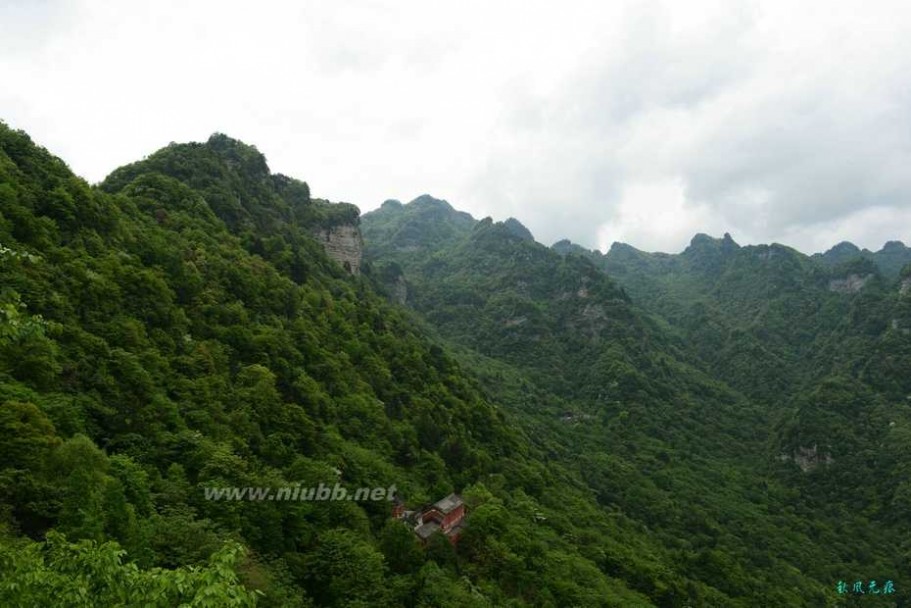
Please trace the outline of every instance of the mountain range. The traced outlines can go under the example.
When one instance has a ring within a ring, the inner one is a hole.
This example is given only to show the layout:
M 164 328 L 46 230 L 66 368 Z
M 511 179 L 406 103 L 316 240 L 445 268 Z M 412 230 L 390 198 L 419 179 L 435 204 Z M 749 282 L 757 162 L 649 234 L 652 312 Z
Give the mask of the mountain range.
M 897 241 L 874 253 L 843 243 L 812 257 L 778 244 L 749 246 L 698 234 L 682 254 L 647 253 L 619 243 L 603 254 L 563 241 L 545 247 L 517 220 L 480 220 L 426 194 L 407 204 L 391 200 L 362 217 L 355 206 L 311 197 L 307 182 L 271 172 L 258 149 L 219 133 L 202 143 L 172 144 L 90 186 L 24 133 L 0 124 L 0 579 L 0 604 L 15 606 L 619 606 L 896 606 L 911 600 L 911 252 Z M 385 501 L 209 501 L 206 489 L 306 486 L 397 487 L 397 500 L 414 509 L 458 492 L 467 507 L 463 533 L 455 545 L 439 533 L 423 544 Z

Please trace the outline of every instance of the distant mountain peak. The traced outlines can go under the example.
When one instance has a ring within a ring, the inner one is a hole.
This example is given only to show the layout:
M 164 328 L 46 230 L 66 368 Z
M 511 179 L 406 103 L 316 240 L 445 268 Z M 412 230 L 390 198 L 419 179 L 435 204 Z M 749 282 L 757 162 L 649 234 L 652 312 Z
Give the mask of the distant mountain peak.
M 582 246 L 575 243 L 568 239 L 561 239 L 553 244 L 550 249 L 562 255 L 573 254 L 587 256 L 596 255 L 600 255 L 600 252 L 591 251 Z
M 813 257 L 820 260 L 826 264 L 832 266 L 864 255 L 871 252 L 862 250 L 851 242 L 843 241 L 832 247 L 824 253 L 818 253 L 813 255 Z
M 387 200 L 377 209 L 365 214 L 362 223 L 368 256 L 406 254 L 410 251 L 435 251 L 465 236 L 470 232 L 476 221 L 470 214 L 455 210 L 448 202 L 434 197 L 428 194 L 424 194 L 405 204 L 395 199 Z
M 894 278 L 898 276 L 903 266 L 911 261 L 911 250 L 901 241 L 893 240 L 885 243 L 880 251 L 874 252 L 867 249 L 861 249 L 852 243 L 844 241 L 834 246 L 823 254 L 813 254 L 813 259 L 817 260 L 830 267 L 835 267 L 860 258 L 871 259 L 882 274 L 887 277 Z
M 508 217 L 503 223 L 506 228 L 514 235 L 522 239 L 523 240 L 534 241 L 533 234 L 518 220 L 512 217 Z
M 265 156 L 254 146 L 220 132 L 210 134 L 205 146 L 219 155 L 227 165 L 236 170 L 241 170 L 254 177 L 259 178 L 269 177 L 270 171 Z
M 893 240 L 885 243 L 880 252 L 883 253 L 899 253 L 904 252 L 908 249 L 903 242 L 898 240 Z
M 640 250 L 633 246 L 627 243 L 616 241 L 611 244 L 607 254 L 615 256 L 622 255 L 647 255 L 645 251 Z
M 408 205 L 432 207 L 436 207 L 443 208 L 447 210 L 453 210 L 453 208 L 446 200 L 438 199 L 428 194 L 423 194 L 412 200 Z
M 862 251 L 855 245 L 848 241 L 842 241 L 831 248 L 823 255 L 836 254 L 844 255 L 847 254 L 858 254 Z
M 611 245 L 609 250 L 637 249 L 630 244 L 618 241 L 614 241 Z
M 716 243 L 716 239 L 704 233 L 697 233 L 691 240 L 690 247 L 697 247 L 707 245 L 713 245 Z
M 727 232 L 723 238 L 715 238 L 703 233 L 697 233 L 692 239 L 690 245 L 680 254 L 682 258 L 705 272 L 711 273 L 718 272 L 727 262 L 740 247 Z
M 692 238 L 689 246 L 683 253 L 705 252 L 716 251 L 725 254 L 731 253 L 741 248 L 733 239 L 727 231 L 721 239 L 715 238 L 703 233 L 698 233 Z

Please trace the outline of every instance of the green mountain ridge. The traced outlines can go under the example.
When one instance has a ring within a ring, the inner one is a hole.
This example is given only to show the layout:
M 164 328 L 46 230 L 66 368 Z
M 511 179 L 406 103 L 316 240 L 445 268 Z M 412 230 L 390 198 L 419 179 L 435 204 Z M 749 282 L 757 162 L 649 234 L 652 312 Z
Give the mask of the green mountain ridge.
M 810 258 L 826 267 L 835 267 L 860 259 L 871 260 L 882 274 L 890 278 L 896 278 L 906 266 L 911 263 L 911 249 L 900 240 L 887 241 L 880 250 L 875 252 L 865 249 L 861 249 L 852 243 L 845 241 L 837 244 L 824 253 L 811 253 Z M 627 257 L 636 256 L 651 259 L 669 259 L 694 248 L 709 249 L 723 245 L 727 247 L 739 247 L 727 232 L 720 240 L 701 233 L 694 236 L 687 248 L 680 254 L 674 254 L 642 251 L 626 243 L 614 242 L 606 254 L 596 250 L 589 250 L 566 239 L 558 240 L 551 247 L 561 253 L 574 253 L 593 257 L 608 256 L 618 257 L 623 252 Z M 753 245 L 774 247 L 782 245 L 776 243 L 768 245 Z
M 859 508 L 877 520 L 873 527 L 905 521 L 903 434 L 893 432 L 908 415 L 908 370 L 907 299 L 899 296 L 899 285 L 883 277 L 871 260 L 860 259 L 830 268 L 782 244 L 739 247 L 728 234 L 720 240 L 699 234 L 682 254 L 647 254 L 617 243 L 604 255 L 561 241 L 552 248 L 512 241 L 505 226 L 488 219 L 476 222 L 473 233 L 463 229 L 462 242 L 428 251 L 402 251 L 386 256 L 381 234 L 373 233 L 373 225 L 396 225 L 398 230 L 420 232 L 434 219 L 403 213 L 393 218 L 379 210 L 363 215 L 367 255 L 378 265 L 393 259 L 409 286 L 409 304 L 451 340 L 526 370 L 531 382 L 576 405 L 572 412 L 592 412 L 614 422 L 636 418 L 601 402 L 604 390 L 586 392 L 579 387 L 623 386 L 621 395 L 638 386 L 663 387 L 666 393 L 650 392 L 640 398 L 646 406 L 639 415 L 657 421 L 632 443 L 643 446 L 659 438 L 668 453 L 686 452 L 714 459 L 716 468 L 763 471 L 763 484 L 782 484 L 805 500 L 803 513 L 825 518 L 838 534 L 847 534 L 849 513 Z M 694 434 L 684 439 L 664 430 L 699 421 L 705 410 L 680 408 L 688 392 L 706 400 L 705 388 L 680 390 L 699 375 L 732 388 L 733 409 L 718 408 L 713 427 L 693 427 Z M 560 267 L 571 267 L 577 295 L 591 291 L 582 280 L 611 287 L 574 311 L 562 310 L 562 301 L 572 290 L 546 292 L 536 284 L 558 285 L 567 272 Z M 592 316 L 593 305 L 619 302 L 604 317 L 619 321 L 623 331 L 608 324 L 573 338 L 572 328 L 586 325 L 565 320 Z M 591 429 L 593 439 L 620 453 L 609 428 Z M 848 479 L 864 500 L 838 495 L 839 479 Z M 871 278 L 855 289 L 840 289 L 838 281 L 858 275 Z M 616 358 L 628 363 L 641 385 L 618 373 Z M 678 417 L 662 418 L 661 397 L 676 405 Z M 701 443 L 705 437 L 728 437 L 727 441 Z M 664 385 L 655 371 L 662 368 L 669 381 Z M 605 341 L 593 347 L 584 341 L 604 337 Z M 735 443 L 743 459 L 730 458 Z M 685 496 L 683 488 L 675 488 L 671 496 Z M 872 484 L 862 481 L 884 473 Z M 746 436 L 733 429 L 748 426 Z
M 524 460 L 525 442 L 452 359 L 413 330 L 405 317 L 326 257 L 310 230 L 341 215 L 350 222 L 352 208 L 308 200 L 303 183 L 267 176 L 256 150 L 219 135 L 206 144 L 173 145 L 115 174 L 95 190 L 70 174 L 64 164 L 6 126 L 0 128 L 4 314 L 0 385 L 4 430 L 2 493 L 5 532 L 0 604 L 77 606 L 80 589 L 89 584 L 97 605 L 113 605 L 115 597 L 134 597 L 127 605 L 203 605 L 207 593 L 217 605 L 246 605 L 256 598 L 240 591 L 237 581 L 265 593 L 259 605 L 441 605 L 438 597 L 457 604 L 525 603 L 477 574 L 468 586 L 445 543 L 422 550 L 409 530 L 389 519 L 389 504 L 214 502 L 203 499 L 203 487 L 333 483 L 338 479 L 351 486 L 394 485 L 414 505 L 460 488 L 470 498 L 476 517 L 499 517 L 504 505 L 478 481 L 497 474 L 505 485 Z M 81 582 L 72 573 L 95 567 L 91 545 L 78 545 L 83 570 L 57 570 L 56 562 L 44 562 L 26 537 L 39 539 L 53 531 L 83 542 L 117 541 L 160 589 L 160 596 L 108 563 L 109 578 Z M 574 596 L 606 591 L 607 579 L 556 536 L 549 541 L 572 569 L 580 561 L 587 587 L 561 586 L 553 601 L 578 603 Z M 155 574 L 148 567 L 186 568 L 206 565 L 220 545 L 234 539 L 244 544 L 247 557 L 226 563 L 192 585 L 178 569 Z M 476 539 L 467 534 L 463 546 L 483 549 L 487 538 L 478 524 Z M 600 602 L 610 606 L 629 596 L 620 585 Z
M 878 252 L 862 249 L 847 241 L 842 241 L 824 253 L 814 253 L 809 257 L 825 266 L 835 266 L 861 258 L 872 260 L 883 274 L 892 278 L 897 277 L 902 268 L 911 262 L 911 249 L 901 241 L 887 241 Z M 676 254 L 643 251 L 625 243 L 614 242 L 607 254 L 594 250 L 589 250 L 565 238 L 552 244 L 553 249 L 562 253 L 574 253 L 596 257 L 607 255 L 617 256 L 621 250 L 630 255 L 635 255 L 662 258 L 672 257 Z M 701 246 L 710 246 L 710 243 L 735 243 L 728 232 L 723 238 L 717 239 L 705 234 L 696 234 L 686 249 Z
M 570 246 L 546 248 L 517 220 L 478 220 L 427 194 L 407 204 L 391 201 L 360 217 L 355 206 L 311 198 L 307 182 L 272 173 L 258 149 L 219 133 L 203 143 L 172 144 L 90 186 L 24 134 L 0 123 L 0 592 L 0 606 L 548 606 L 840 606 L 893 606 L 910 598 L 911 390 L 909 383 L 911 303 L 902 283 L 865 258 L 832 268 L 783 246 L 738 247 L 732 240 L 699 236 L 682 255 L 644 254 L 624 245 L 605 255 Z M 423 546 L 384 501 L 212 501 L 204 489 L 332 485 L 395 487 L 411 508 L 459 491 L 469 506 L 463 536 L 454 547 L 440 534 Z M 337 228 L 363 233 L 365 258 L 359 274 L 347 271 L 319 235 Z M 840 598 L 837 580 L 894 582 L 895 595 Z

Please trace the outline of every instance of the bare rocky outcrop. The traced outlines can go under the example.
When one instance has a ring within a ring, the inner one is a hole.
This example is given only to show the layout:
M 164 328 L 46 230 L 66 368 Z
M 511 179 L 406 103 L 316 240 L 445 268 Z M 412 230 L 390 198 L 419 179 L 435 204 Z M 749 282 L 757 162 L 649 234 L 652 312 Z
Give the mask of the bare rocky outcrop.
M 779 456 L 779 460 L 785 461 L 792 460 L 804 472 L 808 472 L 816 468 L 820 465 L 831 465 L 835 460 L 828 454 L 821 454 L 816 444 L 811 447 L 798 446 L 794 451 L 792 455 L 783 454 Z
M 392 288 L 392 297 L 395 302 L 401 305 L 407 304 L 408 292 L 407 284 L 404 277 L 400 275 L 396 280 L 396 281 Z
M 321 228 L 313 234 L 323 246 L 328 256 L 337 262 L 354 276 L 359 274 L 364 248 L 361 233 L 357 226 L 349 224 L 342 224 L 327 228 Z
M 828 287 L 830 291 L 840 293 L 858 293 L 874 275 L 870 274 L 863 276 L 856 274 L 852 274 L 842 279 L 831 279 Z
M 904 296 L 911 295 L 911 277 L 905 279 L 901 282 L 900 289 L 900 295 Z
M 524 324 L 529 320 L 526 316 L 521 316 L 519 317 L 511 318 L 504 321 L 504 325 L 507 327 L 512 327 Z

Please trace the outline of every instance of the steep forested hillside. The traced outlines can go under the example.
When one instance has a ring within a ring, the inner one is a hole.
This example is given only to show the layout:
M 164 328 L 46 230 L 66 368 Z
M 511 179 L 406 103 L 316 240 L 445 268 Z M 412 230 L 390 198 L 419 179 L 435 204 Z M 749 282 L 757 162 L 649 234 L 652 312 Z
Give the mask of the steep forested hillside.
M 510 226 L 481 219 L 470 226 L 438 211 L 449 206 L 423 197 L 405 206 L 387 206 L 362 218 L 367 250 L 376 265 L 395 265 L 407 284 L 407 302 L 450 340 L 481 356 L 476 367 L 492 386 L 500 383 L 490 359 L 522 376 L 522 391 L 544 390 L 551 399 L 550 419 L 564 423 L 562 434 L 541 419 L 548 400 L 513 398 L 539 419 L 534 440 L 559 436 L 564 456 L 575 460 L 605 507 L 631 514 L 666 546 L 678 548 L 672 568 L 711 583 L 726 594 L 723 605 L 826 605 L 806 591 L 814 585 L 805 579 L 788 586 L 805 592 L 771 597 L 791 567 L 823 586 L 844 571 L 891 572 L 900 577 L 908 559 L 908 524 L 905 506 L 909 413 L 905 385 L 880 390 L 835 370 L 849 371 L 855 356 L 877 357 L 895 367 L 891 383 L 901 383 L 908 343 L 897 315 L 908 307 L 908 298 L 900 299 L 896 285 L 872 270 L 863 300 L 849 292 L 864 260 L 829 270 L 784 246 L 741 248 L 728 236 L 717 241 L 701 234 L 683 255 L 644 254 L 619 244 L 605 257 L 562 241 L 551 250 L 521 237 Z M 398 236 L 431 231 L 459 235 L 447 243 L 400 242 Z M 702 567 L 717 558 L 717 578 Z M 449 229 L 434 224 L 450 220 Z
M 99 187 L 91 187 L 19 131 L 0 127 L 0 264 L 3 315 L 0 336 L 0 394 L 2 431 L 0 605 L 251 605 L 278 606 L 649 605 L 647 600 L 602 570 L 577 537 L 600 538 L 622 528 L 601 515 L 582 484 L 532 452 L 523 433 L 446 352 L 415 330 L 406 316 L 326 256 L 312 232 L 328 224 L 358 221 L 352 207 L 311 200 L 305 183 L 271 174 L 257 150 L 218 134 L 204 144 L 173 145 L 115 173 Z M 443 538 L 422 548 L 411 530 L 390 519 L 391 503 L 206 501 L 204 488 L 332 484 L 338 480 L 349 487 L 395 485 L 408 504 L 419 505 L 459 489 L 471 506 L 471 524 L 455 554 Z M 523 490 L 535 484 L 552 492 L 553 505 L 540 504 Z
M 559 252 L 540 246 L 519 222 L 478 221 L 427 195 L 405 206 L 393 200 L 361 219 L 355 206 L 314 199 L 303 181 L 271 173 L 264 156 L 251 146 L 217 133 L 204 143 L 172 144 L 90 186 L 29 137 L 0 123 L 0 603 L 4 606 L 661 606 L 893 606 L 909 598 L 909 405 L 907 327 L 911 326 L 911 269 L 896 278 L 863 256 L 828 267 L 785 248 L 743 248 L 703 236 L 680 258 L 627 251 L 627 272 L 578 247 Z M 208 500 L 206 489 L 332 485 L 395 488 L 411 508 L 459 491 L 469 507 L 458 545 L 437 534 L 422 545 L 409 527 L 391 518 L 391 502 Z M 837 595 L 838 580 L 893 581 L 896 594 L 855 598 Z M 359 225 L 367 248 L 366 263 L 346 265 L 329 256 L 342 234 L 344 255 L 359 255 Z
M 860 511 L 879 525 L 897 525 L 897 544 L 906 560 L 909 554 L 909 464 L 908 422 L 911 411 L 911 299 L 908 288 L 911 265 L 895 273 L 892 266 L 905 248 L 892 242 L 875 255 L 840 245 L 823 256 L 808 257 L 783 246 L 738 247 L 727 235 L 722 241 L 700 236 L 679 257 L 645 253 L 617 244 L 604 256 L 593 255 L 596 262 L 684 335 L 711 373 L 765 404 L 778 417 L 773 441 L 781 459 L 796 461 L 804 472 L 818 468 L 814 475 L 794 475 L 791 482 L 813 495 L 826 510 L 835 513 Z
M 740 247 L 727 234 L 722 240 L 698 235 L 680 255 L 650 254 L 616 242 L 606 255 L 586 251 L 565 241 L 554 246 L 564 254 L 586 256 L 624 286 L 634 298 L 683 337 L 704 370 L 761 403 L 776 419 L 770 439 L 771 454 L 787 465 L 777 476 L 815 502 L 817 515 L 827 514 L 840 522 L 846 513 L 860 513 L 874 525 L 894 528 L 893 546 L 905 565 L 911 554 L 911 521 L 909 517 L 911 469 L 909 422 L 911 410 L 911 264 L 896 272 L 893 267 L 905 248 L 894 241 L 875 254 L 842 243 L 822 256 L 809 257 L 781 245 Z M 845 531 L 845 535 L 857 533 L 856 527 Z

